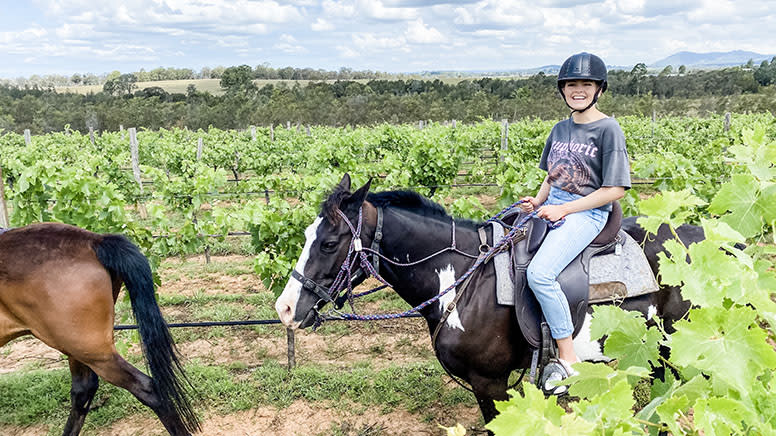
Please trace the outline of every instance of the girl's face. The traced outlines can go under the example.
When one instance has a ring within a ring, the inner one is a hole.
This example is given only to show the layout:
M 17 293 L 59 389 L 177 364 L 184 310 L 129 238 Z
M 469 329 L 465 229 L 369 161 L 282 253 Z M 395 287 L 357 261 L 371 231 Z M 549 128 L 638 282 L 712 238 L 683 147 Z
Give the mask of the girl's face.
M 596 93 L 600 89 L 596 82 L 589 80 L 570 80 L 565 82 L 563 89 L 566 101 L 571 108 L 575 110 L 583 110 L 591 104 Z

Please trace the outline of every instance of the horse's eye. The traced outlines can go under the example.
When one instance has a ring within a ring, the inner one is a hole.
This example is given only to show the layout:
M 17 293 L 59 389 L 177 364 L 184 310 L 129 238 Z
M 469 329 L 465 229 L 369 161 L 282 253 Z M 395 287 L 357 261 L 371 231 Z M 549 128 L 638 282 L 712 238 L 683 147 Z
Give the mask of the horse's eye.
M 330 252 L 335 250 L 339 242 L 335 241 L 328 241 L 321 244 L 321 248 L 325 251 L 330 251 Z

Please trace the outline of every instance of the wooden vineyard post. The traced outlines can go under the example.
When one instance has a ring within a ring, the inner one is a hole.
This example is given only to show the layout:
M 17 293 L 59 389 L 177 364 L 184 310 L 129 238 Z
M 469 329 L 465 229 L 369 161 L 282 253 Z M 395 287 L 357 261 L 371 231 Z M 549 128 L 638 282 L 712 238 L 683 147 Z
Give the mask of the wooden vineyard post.
M 9 228 L 10 226 L 4 190 L 4 179 L 2 173 L 2 167 L 0 167 L 0 227 L 5 228 Z
M 201 236 L 205 242 L 205 248 L 204 252 L 205 256 L 206 264 L 211 264 L 210 247 L 207 241 L 207 236 Z M 199 162 L 201 159 L 204 144 L 203 143 L 203 138 L 199 136 L 197 143 L 197 161 Z M 196 212 L 193 219 L 194 223 L 196 227 L 197 221 Z
M 288 352 L 287 350 L 288 365 L 289 371 L 295 367 L 295 339 L 294 330 L 290 328 L 286 328 L 287 336 L 287 344 Z
M 93 147 L 95 144 L 94 129 L 93 127 L 89 127 L 89 133 L 90 141 Z
M 505 155 L 508 150 L 508 144 L 509 124 L 507 119 L 502 119 L 502 131 L 501 146 L 501 150 L 500 161 L 503 162 L 505 158 Z
M 255 142 L 257 138 L 256 126 L 250 126 L 252 141 L 254 141 Z
M 727 132 L 730 130 L 731 120 L 731 114 L 730 112 L 726 112 L 724 118 L 724 131 Z
M 25 129 L 24 132 L 24 139 L 26 147 L 31 145 L 31 134 L 30 129 Z
M 133 127 L 128 129 L 130 139 L 131 155 L 133 176 L 140 188 L 140 194 L 143 195 L 143 189 L 139 164 L 139 146 L 136 134 L 136 128 Z M 147 211 L 141 199 L 138 199 L 138 210 L 142 219 L 147 219 Z
M 270 124 L 270 142 L 273 142 L 274 144 L 274 124 Z

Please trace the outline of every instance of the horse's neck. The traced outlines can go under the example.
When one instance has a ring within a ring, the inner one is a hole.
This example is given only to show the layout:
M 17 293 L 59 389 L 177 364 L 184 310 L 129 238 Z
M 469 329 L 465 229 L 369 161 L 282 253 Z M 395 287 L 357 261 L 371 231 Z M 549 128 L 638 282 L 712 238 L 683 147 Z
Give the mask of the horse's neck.
M 452 251 L 442 251 L 452 247 L 452 221 L 425 217 L 402 210 L 388 210 L 386 214 L 381 251 L 385 257 L 399 264 L 411 264 L 436 253 L 433 257 L 419 263 L 405 266 L 382 263 L 381 270 L 399 295 L 411 305 L 415 306 L 433 297 L 446 288 L 456 279 L 462 275 L 474 260 Z M 467 226 L 456 225 L 455 245 L 459 250 L 476 255 L 479 242 L 477 232 Z

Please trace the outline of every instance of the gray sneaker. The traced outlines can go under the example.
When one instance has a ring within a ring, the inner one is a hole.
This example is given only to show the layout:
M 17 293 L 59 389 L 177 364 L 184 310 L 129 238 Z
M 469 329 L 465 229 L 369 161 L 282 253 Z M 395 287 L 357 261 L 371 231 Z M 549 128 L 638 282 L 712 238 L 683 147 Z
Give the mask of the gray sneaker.
M 543 369 L 540 381 L 540 385 L 545 395 L 549 396 L 550 395 L 561 396 L 568 393 L 568 385 L 556 385 L 556 384 L 572 375 L 566 365 L 565 365 L 558 359 L 551 359 Z

